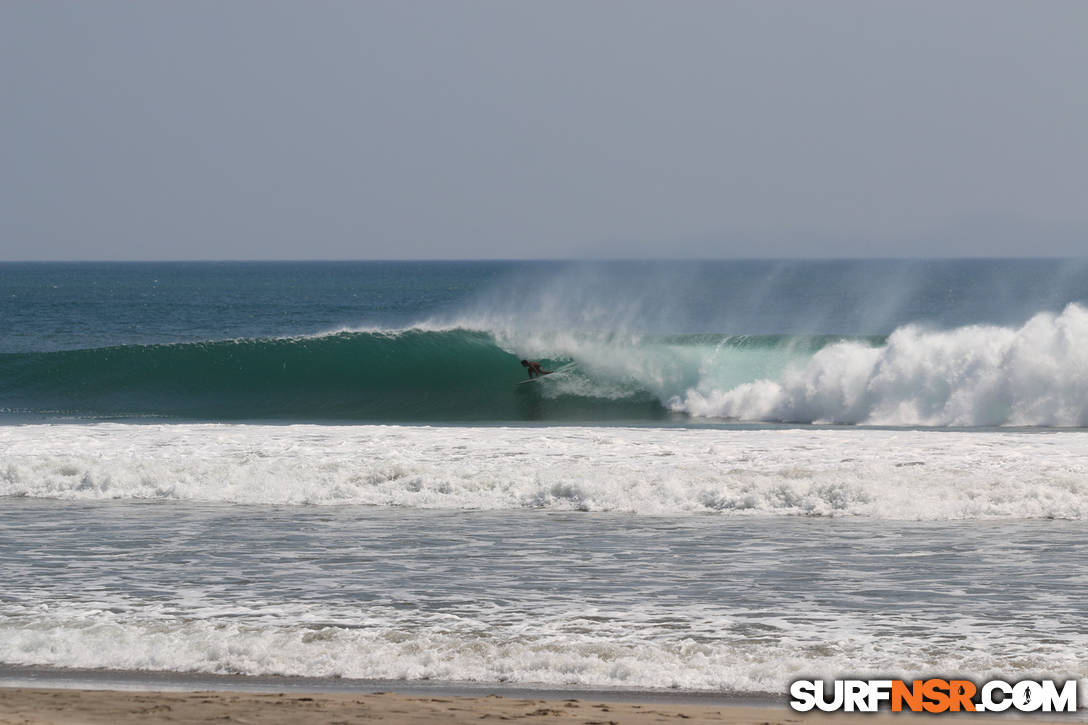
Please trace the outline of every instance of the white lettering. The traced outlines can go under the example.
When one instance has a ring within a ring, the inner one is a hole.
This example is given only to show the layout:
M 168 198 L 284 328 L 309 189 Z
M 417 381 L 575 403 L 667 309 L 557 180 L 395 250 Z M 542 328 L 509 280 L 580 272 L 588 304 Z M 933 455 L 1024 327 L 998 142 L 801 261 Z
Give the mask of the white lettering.
M 1006 682 L 998 680 L 994 680 L 985 684 L 981 691 L 981 695 L 982 707 L 977 707 L 976 710 L 1000 712 L 1008 709 L 1012 704 L 1012 687 Z M 1001 692 L 1003 696 L 1000 700 L 995 700 L 993 695 L 995 691 Z
M 1065 682 L 1060 693 L 1057 689 L 1055 682 L 1051 680 L 1042 680 L 1043 694 L 1043 711 L 1048 712 L 1054 711 L 1059 712 L 1075 712 L 1077 703 L 1077 680 L 1069 680 Z
M 797 680 L 791 684 L 790 691 L 792 698 L 790 705 L 793 710 L 800 712 L 808 712 L 816 705 L 816 684 L 809 680 Z

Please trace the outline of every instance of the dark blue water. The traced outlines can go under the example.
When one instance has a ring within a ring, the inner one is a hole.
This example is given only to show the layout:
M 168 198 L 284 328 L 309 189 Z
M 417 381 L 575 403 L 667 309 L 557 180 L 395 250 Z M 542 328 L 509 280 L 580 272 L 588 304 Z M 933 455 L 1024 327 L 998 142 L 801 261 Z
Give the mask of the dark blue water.
M 1088 301 L 1088 262 L 1056 260 L 850 260 L 799 262 L 757 261 L 571 263 L 555 262 L 356 262 L 0 263 L 0 352 L 23 352 L 143 344 L 315 334 L 344 327 L 404 328 L 435 317 L 451 319 L 467 313 L 524 314 L 549 306 L 570 313 L 569 306 L 592 300 L 636 328 L 653 332 L 747 334 L 885 334 L 909 322 L 929 322 L 946 328 L 976 323 L 1018 324 L 1041 310 L 1059 310 L 1068 303 Z M 555 300 L 552 295 L 569 289 L 575 300 Z M 569 325 L 570 319 L 556 319 L 556 326 Z
M 406 327 L 430 312 L 450 309 L 506 271 L 510 265 L 461 263 L 184 263 L 82 263 L 0 264 L 0 352 L 46 351 L 128 345 L 304 335 L 350 326 Z

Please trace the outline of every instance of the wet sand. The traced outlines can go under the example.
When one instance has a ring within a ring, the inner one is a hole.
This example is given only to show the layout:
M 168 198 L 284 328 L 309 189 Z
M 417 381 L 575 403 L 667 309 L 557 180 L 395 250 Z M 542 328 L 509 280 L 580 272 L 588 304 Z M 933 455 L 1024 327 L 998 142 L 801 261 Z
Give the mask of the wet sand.
M 343 725 L 378 722 L 429 725 L 511 721 L 566 723 L 585 725 L 641 725 L 653 723 L 728 723 L 732 725 L 781 725 L 817 721 L 824 723 L 891 722 L 933 717 L 904 714 L 796 714 L 784 706 L 708 705 L 673 703 L 603 702 L 579 699 L 529 699 L 493 695 L 472 697 L 381 693 L 335 693 L 195 691 L 182 692 L 55 689 L 14 687 L 0 689 L 0 723 L 6 725 L 136 725 L 146 723 L 204 724 L 245 723 L 268 725 Z M 1009 718 L 968 716 L 973 724 L 1010 722 Z M 1030 718 L 1034 725 L 1047 720 Z

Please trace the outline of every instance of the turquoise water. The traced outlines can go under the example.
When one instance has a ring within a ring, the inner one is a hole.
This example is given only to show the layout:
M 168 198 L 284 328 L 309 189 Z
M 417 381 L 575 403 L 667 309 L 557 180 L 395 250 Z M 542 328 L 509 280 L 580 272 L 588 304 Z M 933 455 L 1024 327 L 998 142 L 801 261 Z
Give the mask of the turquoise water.
M 167 418 L 209 420 L 484 421 L 734 421 L 959 426 L 1026 425 L 1080 427 L 1088 422 L 1088 386 L 1077 362 L 1088 354 L 1088 328 L 1081 303 L 1088 298 L 1088 268 L 1077 262 L 1048 260 L 983 260 L 979 261 L 681 262 L 611 262 L 28 264 L 0 264 L 0 407 L 10 416 Z M 534 386 L 516 386 L 524 377 L 523 356 L 563 372 Z

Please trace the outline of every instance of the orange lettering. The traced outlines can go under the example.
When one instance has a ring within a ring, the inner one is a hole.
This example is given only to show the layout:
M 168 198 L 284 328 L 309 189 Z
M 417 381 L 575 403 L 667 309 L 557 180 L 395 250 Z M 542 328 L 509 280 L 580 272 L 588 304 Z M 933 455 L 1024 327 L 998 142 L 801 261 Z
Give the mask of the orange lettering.
M 950 709 L 956 712 L 960 711 L 961 707 L 965 711 L 975 712 L 975 707 L 971 699 L 976 694 L 976 687 L 972 682 L 965 680 L 952 680 L 950 683 Z
M 926 681 L 923 684 L 922 691 L 924 696 L 928 701 L 923 703 L 923 707 L 927 712 L 936 713 L 946 712 L 949 708 L 949 684 L 946 680 L 934 678 Z
M 891 709 L 895 712 L 901 712 L 905 700 L 909 709 L 914 712 L 918 712 L 922 710 L 923 706 L 922 687 L 921 689 L 922 681 L 918 680 L 914 680 L 909 688 L 906 683 L 900 680 L 896 680 L 892 682 L 891 699 Z

